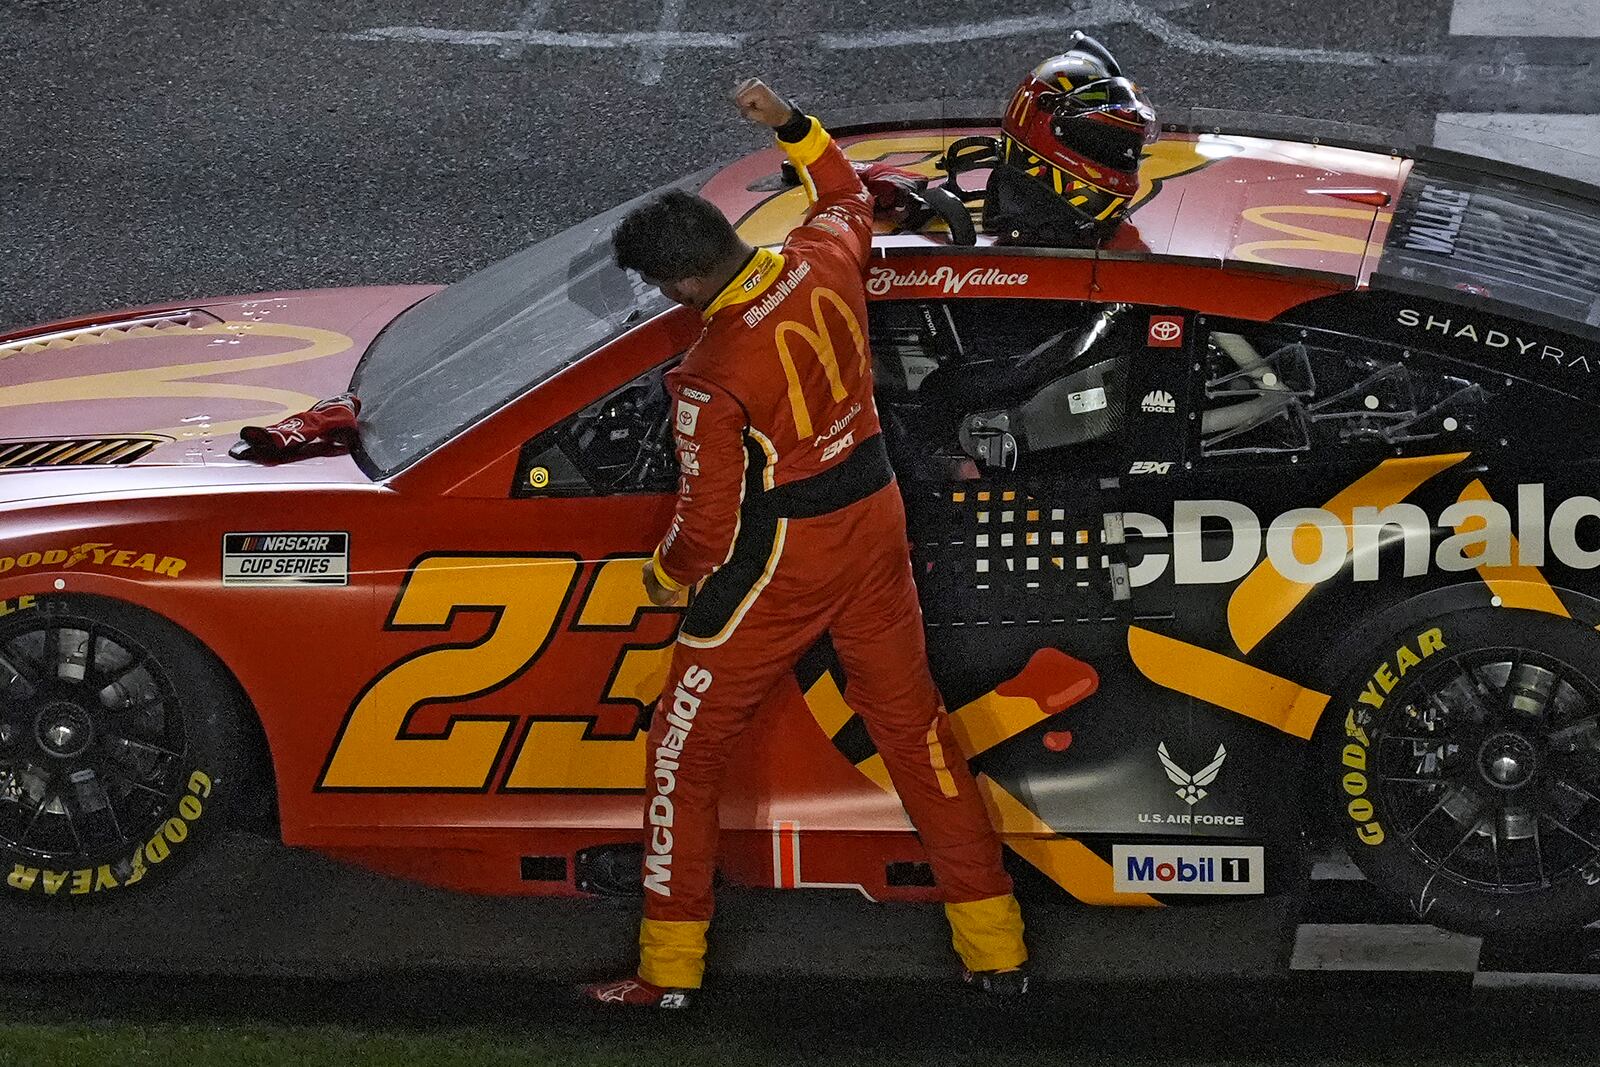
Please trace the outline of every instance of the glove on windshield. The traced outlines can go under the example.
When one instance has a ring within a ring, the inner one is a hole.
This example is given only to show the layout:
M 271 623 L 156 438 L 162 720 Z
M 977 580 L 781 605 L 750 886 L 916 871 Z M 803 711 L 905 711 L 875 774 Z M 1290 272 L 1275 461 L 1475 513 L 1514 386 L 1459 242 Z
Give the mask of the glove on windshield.
M 317 439 L 342 440 L 355 434 L 361 403 L 352 392 L 321 401 L 308 410 L 269 426 L 246 426 L 241 428 L 240 436 L 249 446 L 257 458 L 274 459 L 289 457 Z

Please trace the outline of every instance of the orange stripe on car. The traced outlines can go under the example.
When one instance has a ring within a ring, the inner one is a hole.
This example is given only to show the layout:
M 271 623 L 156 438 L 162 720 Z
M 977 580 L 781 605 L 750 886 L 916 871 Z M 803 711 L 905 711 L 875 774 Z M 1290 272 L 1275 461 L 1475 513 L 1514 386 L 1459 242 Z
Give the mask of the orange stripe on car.
M 1228 604 L 1228 624 L 1239 651 L 1248 653 L 1293 612 L 1314 586 L 1285 578 L 1269 560 L 1263 560 L 1236 588 Z M 1353 543 L 1352 514 L 1356 507 L 1382 507 L 1401 502 L 1430 478 L 1464 460 L 1469 452 L 1387 460 L 1321 506 L 1342 521 Z M 1296 530 L 1293 539 L 1297 559 L 1314 551 L 1313 539 L 1318 535 L 1314 527 L 1304 526 Z
M 1570 614 L 1539 568 L 1521 563 L 1522 549 L 1516 537 L 1508 534 L 1512 564 L 1505 566 L 1479 565 L 1477 572 L 1492 594 L 1499 597 L 1503 606 L 1544 612 L 1570 619 Z M 1462 491 L 1458 498 L 1461 502 L 1493 500 L 1482 480 L 1474 479 Z M 1488 521 L 1479 515 L 1454 526 L 1458 534 L 1467 533 L 1486 528 Z M 1485 550 L 1480 546 L 1479 555 Z
M 1135 666 L 1152 682 L 1260 722 L 1299 738 L 1309 739 L 1331 696 L 1207 649 L 1135 626 L 1129 628 L 1128 647 Z
M 977 782 L 993 822 L 1007 846 L 1076 899 L 1086 904 L 1120 906 L 1156 907 L 1162 904 L 1153 897 L 1142 893 L 1115 893 L 1114 888 L 1114 871 L 1111 865 L 1076 839 L 1061 836 L 988 775 L 979 775 Z

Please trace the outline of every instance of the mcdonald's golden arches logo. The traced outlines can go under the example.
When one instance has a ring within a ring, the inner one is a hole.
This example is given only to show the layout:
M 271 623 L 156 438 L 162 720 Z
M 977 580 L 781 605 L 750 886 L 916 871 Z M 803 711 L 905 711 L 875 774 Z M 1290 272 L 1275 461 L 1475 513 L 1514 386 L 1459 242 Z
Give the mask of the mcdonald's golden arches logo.
M 836 310 L 848 331 L 855 348 L 858 378 L 866 374 L 868 366 L 867 344 L 860 323 L 844 299 L 832 289 L 819 286 L 811 292 L 810 307 L 814 328 L 791 319 L 779 323 L 774 334 L 775 345 L 786 376 L 789 397 L 798 436 L 803 440 L 812 437 L 813 424 L 797 368 L 790 349 L 790 336 L 798 336 L 812 348 L 828 379 L 833 401 L 844 401 L 850 394 L 842 379 L 833 337 L 825 313 L 825 304 Z

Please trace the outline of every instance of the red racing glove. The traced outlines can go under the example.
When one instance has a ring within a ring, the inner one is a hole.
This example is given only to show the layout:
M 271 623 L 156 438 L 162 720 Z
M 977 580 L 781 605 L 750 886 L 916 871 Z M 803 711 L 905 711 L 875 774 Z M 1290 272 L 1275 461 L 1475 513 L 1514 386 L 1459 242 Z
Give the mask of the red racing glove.
M 976 232 L 965 204 L 953 191 L 943 187 L 929 187 L 929 179 L 912 171 L 880 161 L 873 163 L 851 162 L 852 166 L 874 200 L 875 215 L 892 219 L 897 225 L 915 232 L 937 216 L 949 226 L 952 244 L 971 246 L 976 242 Z
M 865 163 L 851 162 L 862 182 L 874 199 L 875 211 L 880 214 L 893 216 L 907 213 L 916 205 L 915 196 L 927 183 L 927 179 L 909 170 L 893 166 L 885 162 Z
M 269 426 L 246 426 L 241 428 L 240 436 L 250 447 L 256 458 L 271 459 L 285 458 L 299 451 L 309 444 L 320 439 L 338 441 L 347 439 L 355 434 L 361 402 L 352 392 L 321 401 L 308 410 Z

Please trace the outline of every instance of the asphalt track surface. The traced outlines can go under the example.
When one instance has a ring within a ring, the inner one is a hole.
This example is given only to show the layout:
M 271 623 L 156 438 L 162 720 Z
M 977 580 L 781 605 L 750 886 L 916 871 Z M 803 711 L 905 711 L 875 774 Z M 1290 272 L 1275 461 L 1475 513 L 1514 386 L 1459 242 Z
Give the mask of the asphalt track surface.
M 1450 93 L 1455 52 L 1485 44 L 1449 38 L 1450 0 L 1072 0 L 895 0 L 729 4 L 700 0 L 287 0 L 0 0 L 0 328 L 163 299 L 333 285 L 450 281 L 576 221 L 679 176 L 763 145 L 726 101 L 735 77 L 762 74 L 820 115 L 934 99 L 992 100 L 997 114 L 1022 73 L 1078 25 L 1098 33 L 1162 108 L 1203 107 L 1287 113 L 1406 129 L 1428 127 Z M 479 44 L 428 43 L 423 34 L 490 34 Z M 651 48 L 664 28 L 682 46 Z
M 1107 40 L 1162 108 L 1216 107 L 1361 122 L 1424 137 L 1442 110 L 1600 112 L 1592 55 L 1570 45 L 1452 37 L 1450 0 L 1078 0 L 1074 2 L 910 0 L 731 5 L 698 0 L 461 0 L 291 0 L 254 4 L 205 0 L 0 0 L 0 328 L 163 299 L 333 285 L 450 281 L 628 197 L 763 143 L 726 104 L 736 78 L 760 73 L 822 115 L 934 99 L 1003 101 L 1023 69 L 1077 25 Z M 593 938 L 554 947 L 542 936 L 537 903 L 476 900 L 401 885 L 240 835 L 230 865 L 197 867 L 151 898 L 65 912 L 9 902 L 0 907 L 0 1006 L 37 1018 L 265 1020 L 378 1028 L 482 1027 L 512 1035 L 531 1025 L 611 1048 L 617 1061 L 653 1061 L 645 1026 L 570 1015 L 559 982 L 626 954 L 627 906 L 594 905 Z M 1266 1062 L 1337 1055 L 1386 1063 L 1580 1060 L 1600 1033 L 1569 989 L 1550 999 L 1468 993 L 1461 977 L 1283 977 L 1282 915 L 1265 913 L 1239 931 L 1200 922 L 1183 942 L 1119 916 L 1081 926 L 1082 981 L 1057 984 L 1023 1019 L 993 1015 L 937 985 L 934 955 L 909 983 L 778 975 L 726 983 L 716 1003 L 680 1034 L 750 1032 L 750 1059 L 786 1063 L 808 1047 L 859 1048 L 862 1062 L 1003 1060 L 1042 1049 L 1091 1062 Z M 802 919 L 799 940 L 823 941 L 825 921 Z

